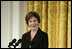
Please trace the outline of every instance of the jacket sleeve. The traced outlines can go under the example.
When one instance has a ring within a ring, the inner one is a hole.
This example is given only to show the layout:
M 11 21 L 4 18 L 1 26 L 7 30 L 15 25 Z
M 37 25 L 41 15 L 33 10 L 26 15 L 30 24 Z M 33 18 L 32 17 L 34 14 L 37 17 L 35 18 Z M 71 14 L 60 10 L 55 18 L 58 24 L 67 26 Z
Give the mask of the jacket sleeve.
M 48 48 L 48 36 L 49 35 L 45 34 L 43 40 L 43 46 L 41 47 L 45 48 Z
M 21 48 L 23 48 L 23 35 L 22 38 Z
M 21 48 L 24 48 L 24 44 L 25 38 L 26 37 L 25 34 L 23 34 L 22 39 Z

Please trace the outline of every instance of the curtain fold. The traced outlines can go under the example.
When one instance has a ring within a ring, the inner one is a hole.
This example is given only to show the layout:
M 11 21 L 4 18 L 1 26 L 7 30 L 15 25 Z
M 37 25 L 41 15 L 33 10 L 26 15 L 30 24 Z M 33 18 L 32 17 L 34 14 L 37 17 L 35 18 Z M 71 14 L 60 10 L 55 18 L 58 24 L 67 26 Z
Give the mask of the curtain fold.
M 68 32 L 67 37 L 67 48 L 71 48 L 71 1 L 68 1 L 68 29 L 67 34 Z
M 34 11 L 38 13 L 39 13 L 40 19 L 41 20 L 43 19 L 42 18 L 42 16 L 41 18 L 42 14 L 42 2 L 40 1 L 34 1 Z M 42 22 L 43 21 L 40 21 L 39 28 L 40 27 L 41 29 L 42 23 Z
M 49 42 L 47 43 L 49 44 L 48 48 L 71 48 L 71 1 L 29 1 L 28 4 L 28 12 L 33 11 L 38 12 L 40 16 L 40 24 L 39 25 L 40 29 L 47 33 L 48 35 Z M 27 27 L 27 32 L 29 30 Z
M 48 3 L 47 1 L 43 1 L 42 4 L 42 20 L 41 18 L 42 24 L 42 30 L 45 32 L 47 32 L 48 28 L 47 24 L 48 26 L 48 24 L 47 20 L 48 22 L 48 12 L 47 14 L 48 10 L 48 5 L 47 7 Z
M 67 1 L 61 1 L 60 4 L 60 24 L 59 37 L 59 47 L 66 48 L 67 46 L 67 20 L 68 22 L 67 17 L 68 17 L 67 8 Z
M 60 7 L 59 9 L 60 5 L 60 3 L 61 2 L 57 1 L 57 8 L 56 19 L 56 48 L 59 48 L 59 30 L 60 26 L 59 28 L 60 24 L 60 9 L 59 11 Z

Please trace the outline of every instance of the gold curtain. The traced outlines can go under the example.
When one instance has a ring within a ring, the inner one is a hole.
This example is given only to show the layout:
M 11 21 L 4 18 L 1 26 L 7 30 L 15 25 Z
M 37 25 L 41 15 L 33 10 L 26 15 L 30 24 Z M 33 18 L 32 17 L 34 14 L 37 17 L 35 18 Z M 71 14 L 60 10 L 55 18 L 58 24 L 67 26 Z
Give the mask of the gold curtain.
M 47 33 L 48 34 L 48 38 L 49 42 L 48 41 L 49 45 L 48 48 L 71 48 L 71 1 L 28 1 L 28 12 L 33 11 L 35 11 L 39 13 L 40 17 L 40 21 L 41 21 L 39 25 L 40 29 Z M 31 28 L 27 27 L 27 31 L 31 30 L 29 29 Z

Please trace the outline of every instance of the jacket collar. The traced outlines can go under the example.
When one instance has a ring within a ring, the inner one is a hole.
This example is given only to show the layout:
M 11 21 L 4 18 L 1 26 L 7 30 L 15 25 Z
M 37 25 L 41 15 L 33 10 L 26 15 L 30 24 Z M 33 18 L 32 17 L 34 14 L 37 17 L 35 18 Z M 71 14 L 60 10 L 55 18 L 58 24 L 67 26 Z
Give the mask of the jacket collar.
M 38 26 L 38 30 L 35 36 L 32 41 L 32 42 L 38 38 L 40 38 L 41 32 L 42 32 L 40 28 Z M 28 37 L 31 42 L 30 34 L 31 35 L 31 30 L 27 33 L 30 33 L 28 34 L 29 36 Z

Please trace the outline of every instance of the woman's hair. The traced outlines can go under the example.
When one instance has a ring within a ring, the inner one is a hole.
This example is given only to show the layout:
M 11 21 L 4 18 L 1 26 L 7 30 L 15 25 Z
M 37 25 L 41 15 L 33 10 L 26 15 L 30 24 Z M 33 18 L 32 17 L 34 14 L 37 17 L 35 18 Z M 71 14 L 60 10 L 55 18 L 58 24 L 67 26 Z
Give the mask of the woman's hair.
M 30 12 L 26 15 L 25 20 L 28 26 L 28 21 L 29 21 L 31 17 L 35 17 L 38 21 L 39 24 L 40 22 L 40 18 L 38 13 L 36 12 Z

